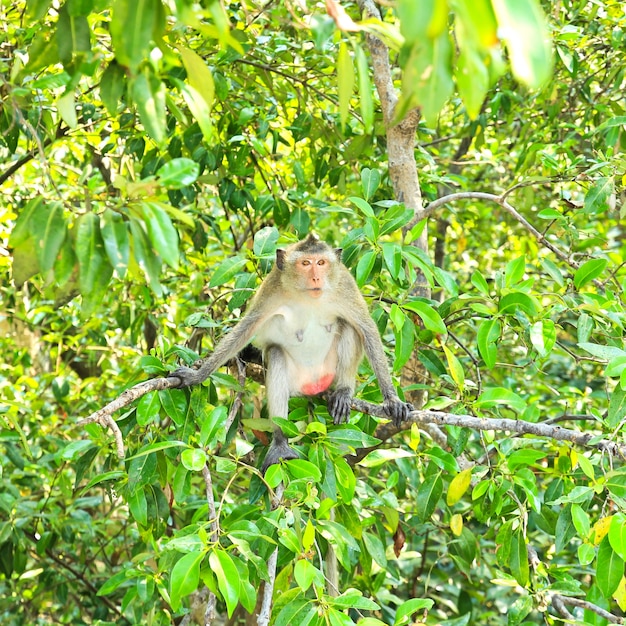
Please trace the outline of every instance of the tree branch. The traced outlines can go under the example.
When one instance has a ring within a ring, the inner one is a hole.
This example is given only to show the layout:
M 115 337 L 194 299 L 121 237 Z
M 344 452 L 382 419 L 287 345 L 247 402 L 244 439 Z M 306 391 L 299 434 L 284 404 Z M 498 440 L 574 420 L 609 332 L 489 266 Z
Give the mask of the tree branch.
M 502 418 L 481 418 L 468 415 L 460 415 L 437 411 L 425 410 L 413 410 L 410 415 L 410 419 L 398 427 L 390 423 L 379 426 L 376 431 L 375 436 L 380 439 L 388 439 L 399 432 L 404 430 L 412 423 L 416 423 L 420 426 L 426 424 L 435 424 L 441 426 L 457 426 L 482 431 L 506 431 L 521 434 L 528 434 L 561 441 L 568 441 L 582 447 L 595 448 L 626 459 L 626 446 L 607 439 L 600 439 L 598 435 L 593 433 L 576 431 L 543 423 L 533 423 L 522 420 L 517 420 Z M 379 417 L 387 417 L 382 406 L 358 399 L 352 399 L 352 408 L 357 411 Z
M 481 431 L 506 431 L 521 434 L 529 434 L 561 441 L 568 441 L 577 445 L 601 450 L 626 459 L 626 446 L 607 439 L 601 439 L 597 434 L 566 429 L 556 425 L 501 418 L 480 418 L 468 415 L 460 415 L 437 411 L 423 410 L 414 410 L 410 415 L 410 420 L 397 427 L 390 423 L 379 426 L 375 434 L 379 438 L 385 440 L 406 429 L 412 422 L 419 425 L 458 426 Z M 78 427 L 94 422 L 112 430 L 114 434 L 118 456 L 123 459 L 125 455 L 122 433 L 112 417 L 114 412 L 129 405 L 135 400 L 152 391 L 179 387 L 179 381 L 175 378 L 156 378 L 140 383 L 125 391 L 113 401 L 84 419 L 77 422 Z M 383 406 L 353 398 L 351 409 L 374 416 L 386 418 Z M 358 458 L 352 456 L 352 462 L 358 462 L 370 449 L 363 449 L 358 452 Z
M 553 594 L 551 597 L 552 604 L 558 611 L 568 619 L 572 617 L 564 606 L 566 604 L 584 609 L 592 612 L 607 620 L 608 622 L 616 624 L 625 624 L 626 622 L 625 618 L 616 616 L 602 608 L 590 602 L 578 598 L 560 595 L 561 594 Z
M 77 422 L 75 426 L 84 426 L 91 423 L 97 423 L 106 428 L 111 429 L 114 435 L 118 457 L 124 458 L 125 452 L 123 438 L 121 431 L 111 416 L 114 412 L 129 405 L 134 401 L 152 391 L 174 388 L 179 387 L 179 380 L 174 378 L 155 378 L 138 384 L 126 390 L 121 394 L 117 398 L 89 416 Z
M 257 619 L 257 626 L 268 626 L 271 614 L 273 593 L 275 584 L 278 547 L 277 545 L 268 559 L 268 579 L 264 585 L 262 606 Z M 283 503 L 284 487 L 282 481 L 277 487 L 270 507 L 274 510 Z
M 559 258 L 575 269 L 578 269 L 579 264 L 573 260 L 564 252 L 552 243 L 520 214 L 505 198 L 506 192 L 502 196 L 490 193 L 480 192 L 458 192 L 441 197 L 431 203 L 425 208 L 421 217 L 422 219 L 428 217 L 443 205 L 460 200 L 466 199 L 483 200 L 494 202 L 503 208 L 528 230 L 540 244 L 550 250 Z

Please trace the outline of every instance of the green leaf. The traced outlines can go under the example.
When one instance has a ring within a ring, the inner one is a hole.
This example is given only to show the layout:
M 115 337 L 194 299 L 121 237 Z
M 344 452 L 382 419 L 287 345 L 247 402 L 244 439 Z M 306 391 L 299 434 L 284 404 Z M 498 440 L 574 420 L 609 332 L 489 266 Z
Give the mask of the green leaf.
M 507 615 L 507 626 L 516 626 L 522 622 L 533 609 L 534 607 L 533 599 L 531 595 L 525 595 L 517 598 L 515 602 L 510 606 Z
M 524 587 L 528 584 L 529 578 L 529 566 L 527 548 L 524 536 L 522 530 L 518 530 L 512 533 L 509 561 L 511 572 L 519 584 Z
M 120 571 L 111 577 L 101 586 L 96 595 L 101 596 L 108 595 L 117 589 L 129 579 L 133 577 L 135 570 L 125 569 Z
M 418 40 L 413 46 L 404 68 L 404 74 L 402 82 L 402 98 L 398 107 L 398 117 L 402 116 L 406 111 L 414 106 L 419 106 L 427 125 L 432 128 L 436 125 L 439 113 L 453 91 L 454 86 L 452 78 L 452 48 L 448 31 L 444 30 L 436 39 L 428 39 Z
M 119 213 L 111 210 L 105 210 L 101 216 L 101 230 L 105 251 L 117 277 L 121 279 L 125 277 L 127 271 L 130 255 L 130 240 L 127 222 L 123 218 Z
M 585 196 L 584 207 L 584 212 L 587 214 L 596 215 L 605 211 L 608 207 L 607 202 L 610 197 L 615 193 L 615 185 L 612 177 L 601 177 L 594 183 Z
M 612 391 L 610 396 L 608 414 L 606 420 L 607 425 L 611 428 L 617 427 L 626 415 L 626 392 L 619 386 Z
M 172 569 L 170 576 L 170 599 L 171 605 L 174 611 L 178 611 L 181 605 L 182 598 L 194 592 L 198 587 L 200 579 L 200 565 L 205 555 L 204 551 L 198 552 L 194 551 L 187 554 L 182 557 L 177 561 Z
M 92 295 L 104 288 L 108 283 L 112 274 L 112 268 L 105 255 L 103 242 L 100 229 L 100 222 L 98 216 L 92 211 L 79 217 L 76 235 L 75 250 L 79 266 L 79 284 L 81 292 L 84 296 Z
M 366 217 L 375 218 L 374 212 L 370 204 L 365 200 L 361 198 L 352 196 L 347 199 L 358 207 Z
M 378 536 L 370 532 L 364 531 L 362 537 L 367 553 L 369 553 L 374 561 L 384 570 L 387 568 L 387 560 L 383 543 Z
M 512 452 L 508 455 L 507 462 L 509 469 L 513 472 L 517 469 L 524 466 L 536 464 L 538 460 L 545 458 L 546 454 L 545 451 L 530 449 L 520 449 Z
M 189 409 L 185 392 L 181 389 L 163 389 L 158 392 L 160 397 L 161 404 L 165 412 L 177 426 L 182 427 L 186 421 L 187 415 Z
M 166 136 L 166 126 L 165 87 L 161 81 L 156 77 L 146 68 L 143 72 L 136 77 L 132 83 L 132 97 L 137 106 L 141 121 L 147 133 L 159 144 L 163 144 Z
M 415 598 L 406 601 L 399 605 L 396 611 L 394 626 L 404 626 L 409 624 L 411 616 L 418 612 L 422 613 L 431 609 L 434 604 L 433 600 L 427 599 L 421 599 Z
M 53 202 L 46 205 L 42 204 L 38 204 L 32 215 L 30 222 L 33 230 L 33 234 L 38 241 L 39 244 L 37 248 L 40 272 L 45 273 L 52 269 L 66 237 L 67 226 L 63 210 L 63 206 L 58 202 Z
M 617 357 L 626 356 L 626 351 L 615 346 L 603 345 L 586 342 L 582 342 L 577 345 L 582 349 L 596 357 L 607 361 Z
M 373 196 L 379 187 L 381 180 L 381 176 L 378 169 L 363 168 L 361 171 L 361 186 L 365 200 L 369 201 Z
M 169 216 L 157 203 L 142 202 L 141 207 L 144 218 L 146 228 L 150 242 L 163 260 L 173 269 L 177 269 L 179 264 L 179 240 L 178 233 Z
M 446 502 L 448 506 L 452 506 L 458 502 L 459 502 L 470 486 L 472 473 L 472 467 L 463 470 L 454 477 L 450 483 L 446 497 Z
M 406 364 L 413 354 L 416 339 L 415 332 L 415 323 L 406 316 L 401 328 L 394 328 L 395 340 L 396 340 L 395 351 L 395 357 L 393 365 L 394 371 L 398 371 Z
M 134 519 L 140 524 L 144 526 L 148 526 L 148 504 L 145 490 L 139 487 L 135 492 L 128 500 L 129 509 Z
M 513 292 L 503 296 L 500 300 L 499 305 L 499 312 L 502 313 L 513 314 L 518 308 L 531 317 L 536 315 L 539 309 L 536 299 L 522 292 Z
M 210 553 L 209 560 L 210 566 L 218 581 L 218 587 L 227 607 L 228 616 L 231 617 L 238 604 L 240 587 L 238 571 L 232 559 L 227 552 L 217 549 Z
M 373 611 L 379 610 L 380 606 L 371 599 L 363 597 L 362 592 L 356 589 L 348 589 L 346 592 L 336 597 L 329 600 L 329 604 L 339 609 L 349 609 Z
M 348 119 L 350 108 L 350 102 L 354 89 L 355 77 L 354 68 L 348 45 L 345 41 L 341 41 L 339 48 L 337 64 L 337 72 L 340 119 L 342 127 L 345 128 Z
M 610 545 L 620 558 L 626 561 L 626 515 L 619 513 L 612 516 L 611 522 L 608 535 Z
M 554 322 L 548 319 L 544 319 L 533 324 L 530 330 L 530 338 L 532 344 L 542 358 L 549 355 L 553 348 L 556 342 L 556 328 Z
M 255 256 L 262 257 L 275 253 L 279 236 L 278 228 L 269 226 L 261 229 L 255 233 L 253 249 Z
M 120 64 L 128 66 L 134 72 L 141 62 L 148 56 L 154 32 L 163 17 L 156 0 L 116 0 L 113 5 L 112 16 L 109 27 L 116 58 Z
M 438 335 L 447 335 L 447 329 L 439 313 L 430 305 L 424 302 L 418 301 L 403 303 L 402 307 L 416 313 L 420 318 L 424 324 L 425 328 Z
M 287 470 L 288 474 L 292 476 L 295 479 L 302 479 L 311 480 L 315 482 L 320 482 L 322 478 L 321 472 L 317 466 L 309 461 L 302 459 L 294 459 L 286 462 Z
M 203 99 L 209 111 L 213 105 L 215 91 L 215 87 L 212 72 L 201 57 L 189 48 L 179 44 L 178 49 L 181 55 L 187 74 L 187 80 L 189 84 Z
M 364 51 L 358 43 L 353 42 L 358 79 L 358 88 L 359 94 L 361 115 L 363 122 L 365 133 L 371 133 L 373 129 L 374 117 L 374 110 L 372 92 L 372 85 L 370 79 L 370 70 L 368 61 Z
M 600 543 L 598 550 L 596 572 L 596 584 L 606 599 L 610 599 L 617 589 L 624 574 L 624 570 L 625 562 L 612 547 L 610 541 L 609 536 L 605 536 Z
M 61 7 L 57 24 L 56 37 L 59 56 L 60 60 L 66 65 L 70 64 L 75 56 L 89 53 L 91 50 L 91 44 L 90 37 L 91 31 L 86 17 L 77 15 L 76 16 L 70 15 L 67 3 Z
M 579 315 L 578 321 L 576 325 L 577 329 L 577 340 L 579 345 L 587 343 L 595 326 L 593 318 L 589 315 L 583 312 Z
M 463 35 L 460 39 L 462 49 L 467 45 L 466 41 L 470 41 L 472 46 L 480 50 L 489 50 L 498 45 L 499 40 L 497 30 L 497 24 L 490 0 L 455 0 L 456 18 L 461 22 Z M 457 36 L 459 36 L 458 29 L 455 29 Z
M 527 405 L 526 401 L 514 392 L 502 387 L 493 387 L 485 390 L 477 399 L 476 406 L 484 408 L 490 408 L 496 405 L 502 405 L 513 409 L 520 414 L 526 409 Z
M 435 510 L 443 492 L 443 482 L 441 478 L 441 473 L 438 472 L 429 476 L 419 485 L 416 502 L 417 508 L 417 514 L 419 519 L 423 523 L 429 520 Z
M 626 368 L 626 355 L 616 357 L 610 360 L 605 370 L 605 375 L 609 377 L 620 377 L 622 373 Z
M 526 261 L 525 254 L 507 263 L 505 273 L 505 283 L 506 287 L 511 287 L 517 284 L 523 280 L 526 267 Z
M 523 83 L 532 88 L 539 88 L 548 80 L 552 72 L 553 64 L 552 51 L 548 28 L 544 14 L 537 0 L 492 0 L 492 4 L 498 24 L 498 32 L 506 44 L 514 76 Z
M 354 448 L 361 447 L 371 447 L 381 443 L 380 440 L 364 432 L 359 428 L 353 425 L 348 424 L 334 428 L 328 432 L 327 438 L 334 443 L 346 445 Z
M 586 539 L 589 537 L 590 529 L 590 523 L 589 516 L 578 503 L 572 503 L 571 509 L 572 521 L 581 539 Z
M 209 287 L 211 288 L 223 285 L 233 279 L 245 266 L 248 262 L 248 258 L 235 257 L 231 257 L 223 261 L 212 274 L 209 283 Z
M 74 92 L 70 90 L 67 92 L 57 100 L 57 109 L 61 118 L 67 125 L 70 129 L 75 130 L 78 125 L 78 121 L 76 111 L 76 106 Z
M 315 581 L 316 586 L 323 588 L 324 586 L 324 578 L 322 572 L 315 567 L 307 559 L 301 559 L 296 562 L 294 569 L 294 579 L 302 591 L 306 592 Z
M 477 334 L 477 343 L 479 352 L 488 369 L 493 369 L 496 363 L 497 355 L 497 342 L 500 338 L 502 327 L 500 322 L 495 319 L 482 321 Z
M 458 388 L 460 392 L 463 392 L 465 385 L 465 380 L 463 367 L 460 361 L 448 347 L 444 345 L 443 346 L 444 353 L 448 364 L 448 368 L 451 376 Z
M 141 397 L 137 405 L 136 417 L 137 423 L 141 426 L 145 426 L 154 421 L 157 421 L 159 417 L 161 406 L 160 398 L 158 392 L 151 392 Z
M 158 180 L 161 185 L 167 188 L 176 189 L 191 185 L 197 180 L 199 173 L 199 165 L 193 160 L 186 158 L 174 158 L 167 162 L 157 170 L 156 175 Z
M 343 457 L 337 457 L 334 461 L 334 468 L 337 480 L 337 488 L 343 502 L 347 504 L 351 503 L 355 493 L 356 485 L 356 478 L 352 469 L 348 464 Z
M 489 73 L 483 59 L 477 50 L 466 46 L 462 47 L 455 68 L 455 77 L 460 96 L 465 106 L 470 119 L 476 119 L 480 112 L 486 95 L 489 88 Z
M 608 263 L 607 259 L 598 258 L 587 261 L 577 269 L 574 275 L 574 285 L 578 290 L 588 283 L 600 276 L 605 269 Z
M 395 243 L 386 242 L 381 245 L 384 263 L 390 274 L 395 280 L 399 279 L 402 268 L 402 255 L 400 246 Z
M 143 271 L 153 292 L 160 297 L 162 294 L 162 287 L 159 280 L 161 265 L 160 257 L 152 252 L 147 234 L 143 228 L 143 222 L 132 218 L 129 223 L 131 236 L 131 248 L 134 259 Z
M 486 296 L 490 295 L 489 294 L 489 287 L 487 282 L 481 273 L 477 270 L 472 273 L 471 280 L 472 284 L 482 293 Z
M 376 252 L 373 250 L 367 250 L 361 257 L 357 265 L 356 272 L 356 281 L 359 287 L 363 287 L 367 282 L 376 261 Z
M 184 467 L 188 470 L 197 472 L 202 471 L 206 464 L 207 460 L 207 456 L 204 450 L 196 448 L 182 450 L 181 457 L 181 461 Z
M 116 115 L 126 86 L 126 75 L 123 68 L 114 60 L 108 66 L 101 78 L 99 86 L 101 100 L 111 115 Z
M 447 28 L 447 3 L 439 0 L 423 0 L 419 2 L 415 2 L 415 0 L 398 0 L 396 4 L 396 10 L 400 19 L 400 25 L 401 33 L 409 43 L 435 37 L 442 33 Z
M 202 94 L 190 85 L 174 80 L 173 82 L 177 85 L 188 107 L 199 126 L 205 140 L 210 143 L 213 139 L 213 123 L 211 117 L 211 111 Z

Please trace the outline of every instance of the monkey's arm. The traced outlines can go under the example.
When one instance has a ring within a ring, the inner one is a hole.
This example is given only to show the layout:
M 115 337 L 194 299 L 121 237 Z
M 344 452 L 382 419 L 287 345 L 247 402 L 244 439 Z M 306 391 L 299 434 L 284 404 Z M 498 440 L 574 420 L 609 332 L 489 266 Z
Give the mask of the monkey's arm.
M 364 338 L 364 349 L 367 357 L 377 378 L 384 401 L 383 406 L 386 412 L 396 425 L 407 419 L 410 413 L 415 408 L 409 403 L 404 402 L 398 397 L 389 372 L 389 366 L 377 326 L 369 316 L 358 327 Z
M 168 375 L 168 378 L 174 378 L 180 381 L 178 387 L 182 388 L 199 384 L 208 378 L 212 373 L 229 360 L 237 355 L 251 340 L 264 317 L 262 311 L 252 310 L 227 334 L 220 340 L 211 356 L 207 358 L 199 369 L 195 369 L 187 367 L 180 367 Z

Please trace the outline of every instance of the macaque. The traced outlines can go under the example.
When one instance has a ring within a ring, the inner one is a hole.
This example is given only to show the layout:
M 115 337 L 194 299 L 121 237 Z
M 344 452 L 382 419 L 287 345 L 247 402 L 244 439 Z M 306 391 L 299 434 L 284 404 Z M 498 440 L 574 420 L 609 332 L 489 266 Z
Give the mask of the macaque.
M 400 400 L 393 385 L 379 332 L 369 313 L 367 305 L 348 269 L 341 262 L 341 249 L 333 249 L 310 233 L 307 238 L 284 249 L 277 250 L 275 265 L 254 296 L 246 314 L 234 328 L 219 341 L 212 355 L 206 359 L 199 369 L 180 367 L 168 376 L 180 380 L 179 388 L 200 384 L 219 367 L 235 356 L 251 342 L 261 349 L 266 370 L 265 383 L 269 417 L 287 418 L 289 398 L 293 396 L 313 396 L 326 392 L 328 410 L 336 425 L 348 419 L 355 388 L 358 367 L 365 353 L 378 380 L 385 412 L 397 424 L 406 420 L 413 406 Z M 280 428 L 276 427 L 262 469 L 281 460 L 298 458 Z

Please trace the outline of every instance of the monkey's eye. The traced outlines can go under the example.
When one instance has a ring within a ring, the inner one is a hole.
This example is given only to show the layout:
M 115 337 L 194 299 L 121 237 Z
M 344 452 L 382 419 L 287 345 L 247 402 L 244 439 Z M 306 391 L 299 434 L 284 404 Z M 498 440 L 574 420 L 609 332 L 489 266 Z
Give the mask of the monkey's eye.
M 303 266 L 307 266 L 311 265 L 311 261 L 307 259 L 303 259 L 301 263 Z
M 321 266 L 322 266 L 326 264 L 326 260 L 325 259 L 322 259 L 318 260 L 317 264 Z

